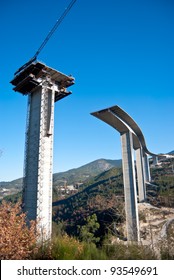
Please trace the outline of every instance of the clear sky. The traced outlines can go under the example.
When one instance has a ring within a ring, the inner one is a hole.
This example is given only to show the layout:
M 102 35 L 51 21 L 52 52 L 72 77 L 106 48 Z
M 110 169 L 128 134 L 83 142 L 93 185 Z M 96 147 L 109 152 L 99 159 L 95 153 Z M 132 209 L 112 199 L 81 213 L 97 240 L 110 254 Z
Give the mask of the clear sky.
M 58 172 L 81 166 L 89 162 L 100 158 L 113 159 L 121 159 L 121 147 L 119 133 L 103 122 L 93 117 L 89 113 L 112 106 L 118 105 L 130 114 L 141 128 L 145 137 L 148 149 L 155 153 L 164 153 L 174 150 L 174 118 L 173 114 L 174 102 L 174 6 L 173 0 L 78 0 L 61 25 L 40 54 L 38 59 L 53 68 L 66 74 L 72 74 L 76 80 L 75 85 L 71 87 L 72 95 L 56 103 L 55 110 L 54 163 L 54 172 Z M 14 72 L 32 57 L 49 31 L 70 1 L 66 0 L 35 1 L 9 0 L 2 0 L 0 12 L 1 39 L 0 88 L 0 148 L 3 152 L 0 158 L 0 181 L 6 181 L 16 179 L 23 176 L 23 168 L 27 98 L 13 91 L 10 82 L 13 78 Z

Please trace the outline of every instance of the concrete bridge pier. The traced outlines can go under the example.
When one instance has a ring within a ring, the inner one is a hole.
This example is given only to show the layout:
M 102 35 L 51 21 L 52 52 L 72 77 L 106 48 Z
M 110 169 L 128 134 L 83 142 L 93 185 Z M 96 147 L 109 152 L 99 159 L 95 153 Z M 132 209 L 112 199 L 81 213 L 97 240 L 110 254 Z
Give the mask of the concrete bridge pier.
M 23 209 L 27 214 L 27 220 L 37 220 L 37 227 L 43 238 L 47 239 L 51 239 L 52 225 L 52 176 L 53 154 L 53 138 L 54 116 L 55 93 L 54 88 L 54 84 L 50 84 L 43 80 L 43 85 L 37 88 L 29 96 L 29 111 L 26 136 L 26 143 L 24 175 L 23 190 Z
M 146 190 L 144 174 L 143 159 L 143 154 L 141 146 L 140 148 L 139 148 L 135 150 L 136 158 L 137 177 L 138 185 L 138 192 L 139 202 L 144 202 L 146 199 Z
M 26 134 L 25 157 L 23 192 L 23 196 L 22 200 L 23 204 L 23 210 L 26 214 L 28 221 L 33 220 L 37 222 L 36 226 L 41 235 L 38 239 L 46 240 L 51 239 L 52 229 L 52 178 L 53 156 L 53 143 L 54 121 L 54 110 L 55 102 L 56 102 L 72 93 L 66 90 L 70 86 L 74 84 L 74 78 L 66 75 L 54 69 L 49 67 L 42 63 L 37 61 L 31 63 L 17 74 L 11 82 L 15 86 L 13 89 L 29 97 L 28 107 L 27 126 Z
M 137 206 L 137 193 L 136 189 L 135 172 L 134 162 L 133 151 L 133 143 L 132 132 L 128 131 L 124 133 L 119 134 L 121 135 L 122 153 L 123 177 L 124 182 L 125 202 L 126 219 L 127 233 L 127 237 L 128 241 L 140 241 L 139 230 L 138 208 Z
M 153 165 L 157 165 L 158 163 L 158 156 L 153 156 Z
M 148 157 L 146 153 L 144 153 L 143 156 L 143 160 L 144 174 L 145 182 L 151 182 L 151 179 L 150 170 Z

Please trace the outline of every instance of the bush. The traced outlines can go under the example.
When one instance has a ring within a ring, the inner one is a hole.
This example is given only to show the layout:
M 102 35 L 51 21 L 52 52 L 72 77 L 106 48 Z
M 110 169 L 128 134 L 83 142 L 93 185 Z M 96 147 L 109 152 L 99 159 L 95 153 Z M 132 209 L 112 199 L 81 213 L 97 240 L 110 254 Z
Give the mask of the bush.
M 37 236 L 35 228 L 35 222 L 31 222 L 29 228 L 26 224 L 26 216 L 21 210 L 20 203 L 14 204 L 3 201 L 0 207 L 0 259 L 5 260 L 12 259 L 10 260 L 25 259 L 30 259 L 31 255 L 35 253 L 37 249 L 36 242 Z
M 87 243 L 83 242 L 83 250 L 80 256 L 80 259 L 83 260 L 106 260 L 108 259 L 106 254 L 103 250 L 102 248 L 97 248 L 95 244 L 93 243 Z
M 118 241 L 113 244 L 109 243 L 105 243 L 105 245 L 103 245 L 103 248 L 105 248 L 106 256 L 107 254 L 108 259 L 113 260 L 151 260 L 156 259 L 156 257 L 154 253 L 149 247 L 136 243 L 122 243 L 122 241 Z
M 52 258 L 55 260 L 102 260 L 107 259 L 106 253 L 102 251 L 102 249 L 97 248 L 95 244 L 93 243 L 81 242 L 77 240 L 73 237 L 71 237 L 66 234 L 65 235 L 56 237 L 53 241 L 52 246 Z
M 65 234 L 62 236 L 60 235 L 55 238 L 54 239 L 52 242 L 52 258 L 56 260 L 75 260 L 80 259 L 81 254 L 83 250 L 83 245 L 79 241 L 74 238 L 69 236 L 66 234 Z

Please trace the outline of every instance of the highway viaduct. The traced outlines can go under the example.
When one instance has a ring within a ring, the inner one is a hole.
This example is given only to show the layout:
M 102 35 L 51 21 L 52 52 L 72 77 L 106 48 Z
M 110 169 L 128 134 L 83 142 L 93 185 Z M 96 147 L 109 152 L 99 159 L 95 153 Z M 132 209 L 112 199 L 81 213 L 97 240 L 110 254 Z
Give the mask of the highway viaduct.
M 149 151 L 146 145 L 145 139 L 141 130 L 134 120 L 122 109 L 118 105 L 101 110 L 90 114 L 103 121 L 118 131 L 120 134 L 122 150 L 122 156 L 123 178 L 124 185 L 125 205 L 126 220 L 127 236 L 127 241 L 140 241 L 138 209 L 137 200 L 138 196 L 139 203 L 146 201 L 146 184 L 149 184 L 151 181 L 150 171 L 148 157 L 149 155 L 153 157 L 156 162 L 158 155 Z M 137 195 L 136 180 L 135 172 L 134 155 L 135 150 L 136 162 L 137 177 L 138 187 L 138 193 Z M 167 155 L 161 155 L 165 157 Z

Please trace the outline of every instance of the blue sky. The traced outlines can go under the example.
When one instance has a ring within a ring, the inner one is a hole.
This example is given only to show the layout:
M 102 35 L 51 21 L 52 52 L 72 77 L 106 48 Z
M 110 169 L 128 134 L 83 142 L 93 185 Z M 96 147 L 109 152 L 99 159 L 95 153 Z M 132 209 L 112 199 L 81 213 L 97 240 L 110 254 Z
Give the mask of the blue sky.
M 38 59 L 53 68 L 66 74 L 72 74 L 76 80 L 75 85 L 71 87 L 72 95 L 56 103 L 55 110 L 54 163 L 54 172 L 64 171 L 82 165 L 99 158 L 116 159 L 121 158 L 121 149 L 119 133 L 101 121 L 91 116 L 89 113 L 115 105 L 119 105 L 132 116 L 141 128 L 145 137 L 148 149 L 155 153 L 169 152 L 174 149 L 174 118 L 173 114 L 174 102 L 174 39 L 173 35 L 174 27 L 174 2 L 170 0 L 119 0 L 78 0 L 61 25 L 40 54 Z M 0 16 L 1 37 L 0 106 L 0 148 L 3 152 L 0 158 L 0 181 L 7 181 L 22 177 L 24 152 L 27 98 L 13 91 L 10 83 L 16 70 L 33 56 L 47 34 L 70 1 L 66 0 L 35 1 L 9 0 L 2 0 Z

